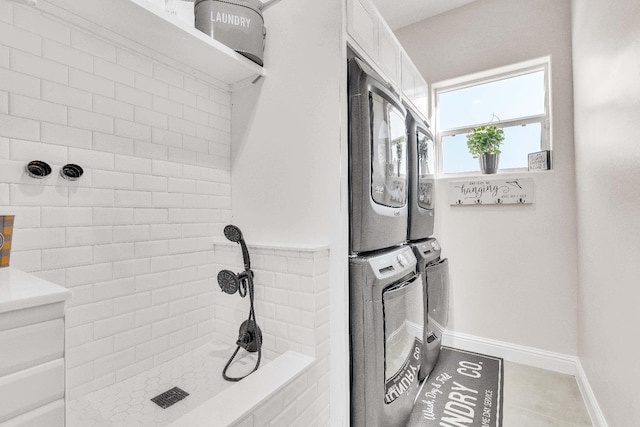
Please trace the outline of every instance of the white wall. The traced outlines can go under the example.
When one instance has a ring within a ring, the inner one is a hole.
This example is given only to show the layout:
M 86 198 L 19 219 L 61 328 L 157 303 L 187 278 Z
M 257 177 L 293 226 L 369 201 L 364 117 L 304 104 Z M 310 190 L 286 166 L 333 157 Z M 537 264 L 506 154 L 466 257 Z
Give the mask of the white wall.
M 640 376 L 640 345 L 637 338 L 640 321 L 640 264 L 640 199 L 637 192 L 640 179 L 640 20 L 640 4 L 635 0 L 604 2 L 593 0 L 572 1 L 577 191 L 578 200 L 579 264 L 579 294 L 578 355 L 609 426 L 634 426 L 640 419 L 640 394 L 636 382 Z
M 341 22 L 340 2 L 335 0 L 324 2 L 300 1 L 278 3 L 265 11 L 265 19 L 268 23 L 265 62 L 267 77 L 250 87 L 235 92 L 233 96 L 232 201 L 234 221 L 255 241 L 328 244 L 332 241 L 339 218 L 341 178 L 340 173 L 340 126 L 342 111 L 339 107 L 342 63 L 340 40 Z
M 425 78 L 431 83 L 549 55 L 551 59 L 553 171 L 535 174 L 519 174 L 515 176 L 531 176 L 535 183 L 535 204 L 522 206 L 448 206 L 448 179 L 438 180 L 436 202 L 436 237 L 441 241 L 444 255 L 450 258 L 451 278 L 451 314 L 449 330 L 565 354 L 576 355 L 577 273 L 573 145 L 570 9 L 569 0 L 480 0 L 457 9 L 399 30 L 397 36 Z
M 346 425 L 348 418 L 348 327 L 347 256 L 347 194 L 345 130 L 346 80 L 346 46 L 343 39 L 343 0 L 297 0 L 276 2 L 263 13 L 268 24 L 265 57 L 266 78 L 251 86 L 233 93 L 232 141 L 232 196 L 233 222 L 241 227 L 248 242 L 282 243 L 286 246 L 326 246 L 330 249 L 331 377 L 331 425 Z

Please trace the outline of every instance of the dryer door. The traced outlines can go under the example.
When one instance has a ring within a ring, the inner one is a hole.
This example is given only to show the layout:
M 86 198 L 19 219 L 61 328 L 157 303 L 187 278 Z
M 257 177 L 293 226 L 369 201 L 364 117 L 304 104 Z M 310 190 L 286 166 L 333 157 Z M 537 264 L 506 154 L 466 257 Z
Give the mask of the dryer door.
M 407 199 L 407 141 L 404 114 L 385 98 L 374 92 L 370 92 L 370 103 L 372 123 L 371 151 L 372 155 L 371 178 L 371 196 L 374 202 L 387 207 L 398 208 L 405 206 Z
M 409 280 L 385 289 L 383 293 L 384 351 L 385 404 L 391 404 L 399 400 L 405 400 L 412 404 L 418 388 L 418 373 L 421 363 L 422 342 L 424 327 L 424 313 L 422 291 L 422 275 L 417 275 Z
M 408 239 L 412 241 L 424 239 L 432 235 L 434 227 L 434 187 L 435 183 L 434 176 L 434 143 L 432 134 L 426 126 L 414 125 L 410 135 L 411 153 L 410 163 L 411 167 L 410 176 L 411 181 L 409 199 L 409 216 Z
M 417 156 L 418 178 L 418 192 L 417 203 L 420 208 L 431 210 L 433 209 L 434 162 L 434 141 L 430 134 L 419 129 L 417 132 Z

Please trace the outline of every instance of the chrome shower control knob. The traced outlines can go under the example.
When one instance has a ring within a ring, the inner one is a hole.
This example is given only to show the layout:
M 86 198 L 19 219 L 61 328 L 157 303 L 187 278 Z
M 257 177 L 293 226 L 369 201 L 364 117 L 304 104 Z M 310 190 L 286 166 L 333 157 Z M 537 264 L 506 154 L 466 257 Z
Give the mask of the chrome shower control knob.
M 400 254 L 397 256 L 397 260 L 401 267 L 406 267 L 409 263 L 409 262 L 405 256 L 401 254 Z

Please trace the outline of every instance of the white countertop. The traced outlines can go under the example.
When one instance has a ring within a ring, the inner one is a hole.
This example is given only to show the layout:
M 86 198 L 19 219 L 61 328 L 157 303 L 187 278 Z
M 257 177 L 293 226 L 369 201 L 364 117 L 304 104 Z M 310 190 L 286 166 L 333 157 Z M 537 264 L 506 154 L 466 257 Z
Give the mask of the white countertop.
M 64 301 L 71 297 L 71 292 L 65 288 L 37 277 L 33 275 L 11 267 L 0 268 L 0 313 L 21 309 Z

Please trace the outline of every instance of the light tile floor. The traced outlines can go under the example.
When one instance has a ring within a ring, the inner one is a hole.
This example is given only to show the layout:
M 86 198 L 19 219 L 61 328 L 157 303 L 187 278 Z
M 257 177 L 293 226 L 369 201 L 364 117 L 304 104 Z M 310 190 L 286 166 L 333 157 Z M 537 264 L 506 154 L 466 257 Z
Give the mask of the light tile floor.
M 515 363 L 505 361 L 504 376 L 503 427 L 591 427 L 592 424 L 580 392 L 577 385 L 575 377 Z

